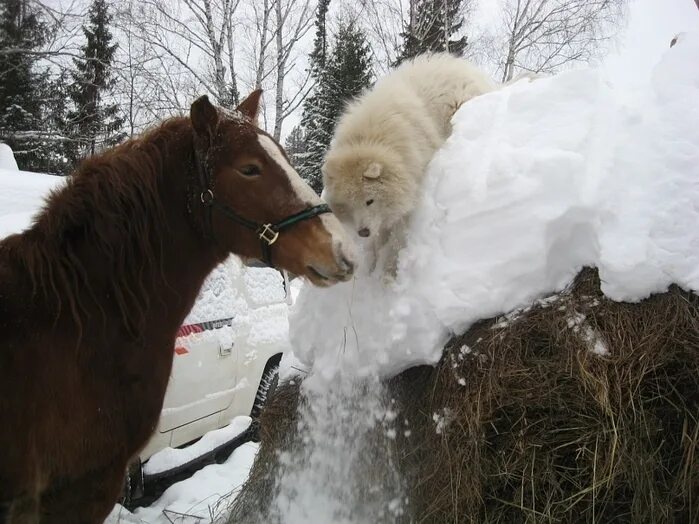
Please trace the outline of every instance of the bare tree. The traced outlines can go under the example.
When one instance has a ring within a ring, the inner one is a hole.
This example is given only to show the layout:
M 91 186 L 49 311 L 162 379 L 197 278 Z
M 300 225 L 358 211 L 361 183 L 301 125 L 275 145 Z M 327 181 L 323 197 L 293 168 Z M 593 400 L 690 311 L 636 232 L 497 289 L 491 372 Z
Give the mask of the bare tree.
M 516 69 L 535 73 L 544 72 L 553 72 L 572 62 L 589 60 L 595 57 L 602 44 L 613 36 L 620 20 L 625 12 L 626 0 L 506 0 L 503 7 L 502 18 L 504 41 L 500 53 L 500 65 L 502 82 L 513 79 Z
M 203 88 L 216 97 L 221 104 L 230 105 L 237 101 L 237 79 L 234 64 L 234 36 L 235 22 L 234 15 L 241 0 L 182 0 L 174 2 L 167 0 L 143 0 L 131 9 L 134 25 L 140 32 L 139 36 L 147 45 L 148 53 L 159 60 L 163 67 L 161 78 L 165 82 L 172 82 L 172 77 L 184 72 L 190 76 L 193 85 L 185 91 L 189 99 L 191 92 Z M 183 107 L 180 96 L 175 95 L 175 105 Z
M 312 8 L 309 0 L 274 0 L 275 22 L 274 34 L 275 42 L 275 111 L 273 135 L 278 141 L 281 136 L 282 126 L 285 119 L 300 106 L 308 93 L 307 87 L 310 75 L 306 74 L 294 88 L 291 94 L 285 92 L 286 79 L 290 72 L 296 69 L 296 53 L 299 42 L 312 26 Z
M 385 74 L 396 61 L 401 42 L 401 34 L 405 27 L 409 27 L 411 14 L 414 16 L 414 10 L 415 0 L 361 0 L 348 6 L 350 19 L 356 19 L 364 29 L 371 44 L 374 56 L 374 63 L 378 71 Z

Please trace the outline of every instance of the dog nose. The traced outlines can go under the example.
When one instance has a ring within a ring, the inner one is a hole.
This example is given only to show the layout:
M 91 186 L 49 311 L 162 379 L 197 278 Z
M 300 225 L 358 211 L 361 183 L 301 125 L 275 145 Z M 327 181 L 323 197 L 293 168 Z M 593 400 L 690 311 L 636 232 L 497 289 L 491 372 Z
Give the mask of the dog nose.
M 358 230 L 358 235 L 365 238 L 370 236 L 370 229 L 365 227 Z
M 354 271 L 355 267 L 355 266 L 354 262 L 343 255 L 342 257 L 341 255 L 341 265 L 347 274 L 348 275 L 352 275 Z

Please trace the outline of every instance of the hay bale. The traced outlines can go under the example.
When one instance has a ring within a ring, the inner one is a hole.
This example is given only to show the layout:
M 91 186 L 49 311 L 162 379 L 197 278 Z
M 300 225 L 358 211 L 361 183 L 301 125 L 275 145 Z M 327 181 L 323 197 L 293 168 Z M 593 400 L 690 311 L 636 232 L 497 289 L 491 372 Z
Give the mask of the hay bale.
M 615 303 L 602 296 L 596 271 L 584 269 L 568 292 L 510 318 L 485 320 L 449 342 L 438 365 L 409 369 L 386 383 L 411 431 L 398 434 L 390 459 L 403 476 L 409 502 L 404 522 L 699 522 L 699 465 L 696 458 L 699 441 L 699 298 L 675 287 L 638 304 Z M 231 522 L 250 522 L 262 519 L 274 493 L 279 450 L 294 451 L 300 398 L 298 382 L 281 386 L 261 418 L 262 446 L 249 480 L 233 508 Z

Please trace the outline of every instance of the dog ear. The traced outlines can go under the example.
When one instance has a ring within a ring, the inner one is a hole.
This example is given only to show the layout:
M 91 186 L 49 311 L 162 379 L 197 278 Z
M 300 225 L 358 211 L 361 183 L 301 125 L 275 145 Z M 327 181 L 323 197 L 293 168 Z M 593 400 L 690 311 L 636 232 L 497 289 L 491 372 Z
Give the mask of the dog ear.
M 209 100 L 207 95 L 203 95 L 192 104 L 190 110 L 190 117 L 196 136 L 204 143 L 208 145 L 212 143 L 218 123 L 218 112 Z
M 382 165 L 377 162 L 371 162 L 365 171 L 363 176 L 368 179 L 376 179 L 380 176 L 382 169 Z
M 263 90 L 258 88 L 247 96 L 245 100 L 238 105 L 237 110 L 252 121 L 257 126 L 257 118 L 259 110 L 261 97 Z

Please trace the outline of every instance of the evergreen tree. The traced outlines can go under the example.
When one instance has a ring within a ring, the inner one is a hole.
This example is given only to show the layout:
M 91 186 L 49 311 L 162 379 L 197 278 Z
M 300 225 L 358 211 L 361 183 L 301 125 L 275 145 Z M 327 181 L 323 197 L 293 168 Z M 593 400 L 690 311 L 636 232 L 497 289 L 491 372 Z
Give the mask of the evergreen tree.
M 310 68 L 309 72 L 314 83 L 314 89 L 304 102 L 301 122 L 299 132 L 305 143 L 297 146 L 298 152 L 293 156 L 294 165 L 299 171 L 300 175 L 307 180 L 317 192 L 322 185 L 322 181 L 313 179 L 315 172 L 311 160 L 307 159 L 308 151 L 308 143 L 317 141 L 319 132 L 318 121 L 323 111 L 320 98 L 327 54 L 327 36 L 326 21 L 330 0 L 319 0 L 316 12 L 314 47 L 309 56 Z
M 442 52 L 447 51 L 457 56 L 462 56 L 467 44 L 467 39 L 464 35 L 453 40 L 453 36 L 461 31 L 464 21 L 462 11 L 464 0 L 412 0 L 411 5 L 411 13 L 409 23 L 404 33 L 402 33 L 403 43 L 397 61 L 397 65 L 405 60 L 427 52 Z
M 373 74 L 371 64 L 370 48 L 364 33 L 354 22 L 342 22 L 335 37 L 335 44 L 331 54 L 326 60 L 325 67 L 313 97 L 313 105 L 310 111 L 304 111 L 303 123 L 305 134 L 305 151 L 301 156 L 300 173 L 318 193 L 322 188 L 322 176 L 320 170 L 325 154 L 330 144 L 336 123 L 342 113 L 347 102 L 357 96 L 371 84 Z
M 37 56 L 31 53 L 43 44 L 45 36 L 45 28 L 39 17 L 36 7 L 27 0 L 3 0 L 0 4 L 0 50 L 4 51 L 0 56 L 0 136 L 14 151 L 20 169 L 35 170 L 43 166 L 44 145 L 40 139 L 42 128 L 42 90 L 46 87 L 48 73 L 36 71 Z
M 88 24 L 82 28 L 87 42 L 82 47 L 82 58 L 74 60 L 75 71 L 71 72 L 74 83 L 69 93 L 74 107 L 69 113 L 67 124 L 71 141 L 67 152 L 70 161 L 74 164 L 82 157 L 94 154 L 100 150 L 118 143 L 126 136 L 122 131 L 124 119 L 118 113 L 118 106 L 109 100 L 115 81 L 111 74 L 111 66 L 118 44 L 112 44 L 113 37 L 109 28 L 111 20 L 106 0 L 93 0 L 88 13 Z
M 325 66 L 327 51 L 327 34 L 326 23 L 328 8 L 329 10 L 330 0 L 319 0 L 317 8 L 315 25 L 316 31 L 313 50 L 309 56 L 311 67 L 311 74 L 316 81 L 319 81 L 323 74 Z
M 306 152 L 306 141 L 304 132 L 302 126 L 299 124 L 292 129 L 285 142 L 285 149 L 290 159 L 292 165 L 296 167 L 300 165 L 303 157 Z

